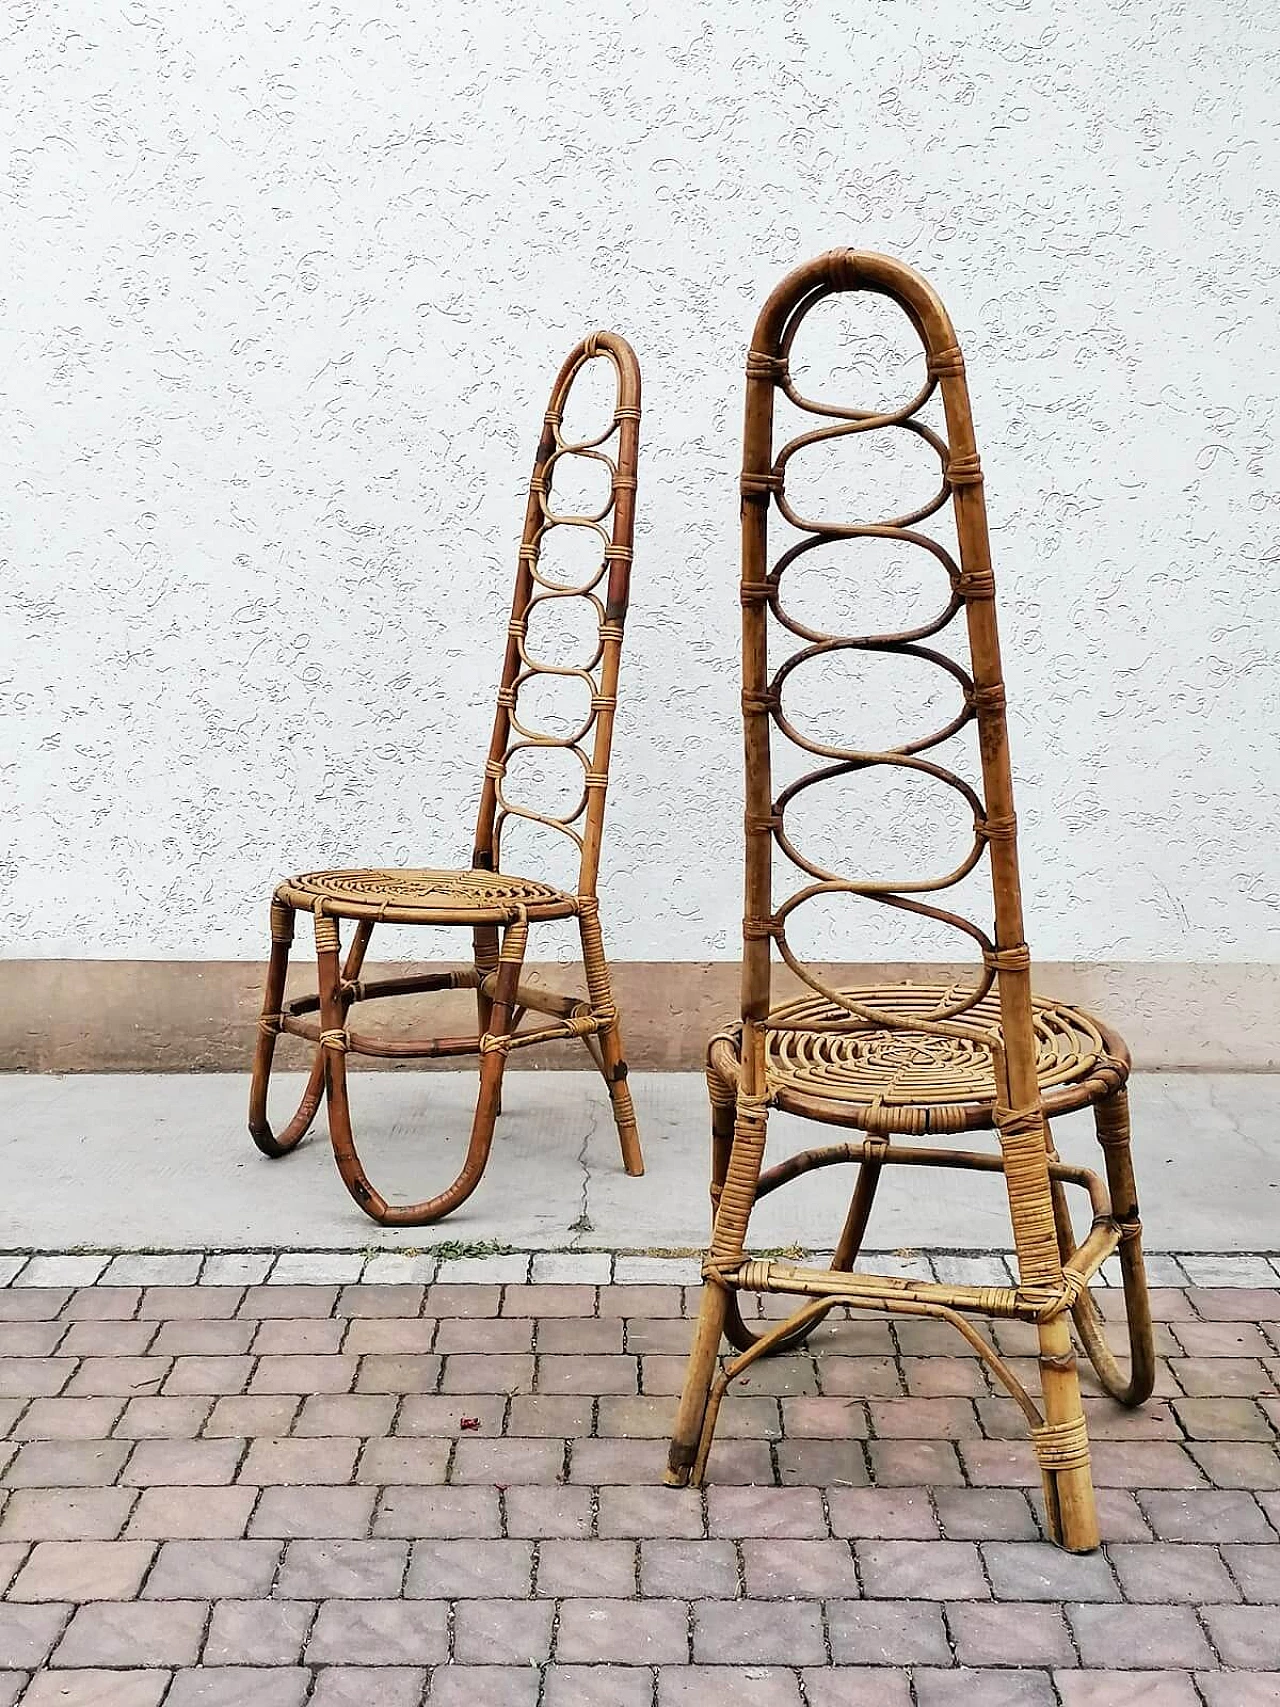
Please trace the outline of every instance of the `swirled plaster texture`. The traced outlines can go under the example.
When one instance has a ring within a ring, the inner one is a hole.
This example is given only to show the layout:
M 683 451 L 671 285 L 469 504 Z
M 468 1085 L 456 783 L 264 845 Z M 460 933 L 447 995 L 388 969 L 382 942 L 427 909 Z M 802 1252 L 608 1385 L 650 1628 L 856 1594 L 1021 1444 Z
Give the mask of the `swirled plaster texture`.
M 1261 962 L 1280 958 L 1280 591 L 1277 333 L 1280 16 L 1261 0 L 1198 7 L 1104 0 L 824 0 L 787 6 L 714 0 L 399 3 L 91 6 L 47 0 L 5 8 L 0 348 L 4 384 L 3 935 L 14 956 L 231 959 L 260 952 L 269 886 L 282 871 L 329 863 L 465 862 L 530 456 L 551 374 L 571 342 L 598 323 L 629 335 L 646 371 L 641 523 L 602 889 L 613 953 L 634 960 L 715 960 L 737 952 L 740 809 L 735 663 L 736 489 L 742 358 L 754 309 L 788 265 L 838 243 L 898 253 L 929 274 L 951 307 L 968 357 L 1000 578 L 1031 942 L 1044 958 Z M 884 958 L 913 946 L 892 915 L 876 923 Z

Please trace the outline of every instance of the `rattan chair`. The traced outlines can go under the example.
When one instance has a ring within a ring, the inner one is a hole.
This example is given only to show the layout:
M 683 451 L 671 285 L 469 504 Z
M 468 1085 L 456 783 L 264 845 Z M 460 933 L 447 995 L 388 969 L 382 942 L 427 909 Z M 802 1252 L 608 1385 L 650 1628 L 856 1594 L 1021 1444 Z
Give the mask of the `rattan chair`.
M 742 499 L 743 708 L 746 761 L 746 883 L 740 1023 L 711 1041 L 708 1064 L 713 1130 L 713 1228 L 698 1323 L 669 1460 L 668 1482 L 702 1480 L 720 1403 L 730 1380 L 764 1354 L 800 1344 L 833 1305 L 944 1319 L 955 1326 L 1022 1407 L 1041 1466 L 1049 1533 L 1072 1551 L 1091 1550 L 1098 1541 L 1088 1442 L 1070 1330 L 1071 1320 L 1104 1388 L 1124 1405 L 1138 1405 L 1153 1389 L 1153 1348 L 1129 1140 L 1126 1047 L 1112 1031 L 1080 1011 L 1033 997 L 1024 935 L 1002 676 L 982 484 L 961 354 L 946 310 L 927 283 L 903 264 L 872 254 L 836 250 L 789 274 L 761 310 L 748 357 Z M 799 846 L 787 815 L 804 789 L 857 771 L 900 777 L 906 769 L 956 787 L 974 814 L 973 845 L 957 869 L 935 881 L 857 882 L 825 868 Z M 853 1272 L 882 1170 L 890 1164 L 1003 1172 L 1016 1252 L 1017 1286 L 957 1286 Z M 782 704 L 791 671 L 837 651 L 904 654 L 949 669 L 965 696 L 958 716 L 937 734 L 881 751 L 829 745 L 802 733 Z M 788 924 L 806 901 L 833 895 L 870 898 L 961 930 L 981 947 L 982 971 L 960 982 L 833 990 L 788 944 Z M 809 401 L 795 388 L 788 361 L 798 329 L 820 299 L 841 291 L 878 293 L 902 308 L 925 348 L 924 388 L 901 408 L 878 412 Z M 941 611 L 905 632 L 860 638 L 827 634 L 800 622 L 788 607 L 786 571 L 816 547 L 872 537 L 922 547 L 938 575 Z M 787 498 L 791 459 L 818 442 L 879 430 L 913 433 L 940 457 L 941 490 L 918 510 L 883 523 L 849 524 L 804 519 Z M 807 1171 L 846 1161 L 860 1168 L 830 1270 L 750 1257 L 745 1247 L 754 1202 Z M 969 1313 L 1033 1322 L 1038 1330 L 1041 1406 L 967 1318 Z M 772 1107 L 861 1134 L 763 1168 L 767 1116 Z M 1088 1281 L 1119 1250 L 1132 1361 L 1125 1376 L 1107 1347 Z M 1092 1105 L 1107 1178 L 1060 1161 L 1051 1143 L 1049 1118 Z M 925 899 L 974 872 L 986 856 L 994 898 L 994 933 Z M 981 763 L 980 792 L 925 753 L 957 735 L 975 720 Z M 773 730 L 821 760 L 816 772 L 773 792 Z M 747 1326 L 739 1293 L 789 1294 L 804 1302 L 784 1320 Z M 821 424 L 774 450 L 775 401 L 779 393 Z M 813 994 L 771 1006 L 771 944 Z M 979 1152 L 907 1142 L 994 1127 L 999 1147 Z M 801 888 L 774 905 L 773 844 L 805 875 Z M 936 652 L 934 637 L 963 614 L 969 665 Z M 1065 1201 L 1068 1184 L 1088 1192 L 1093 1225 L 1078 1244 Z M 770 505 L 801 538 L 768 567 Z M 919 529 L 950 503 L 957 553 Z M 791 654 L 775 667 L 767 652 L 768 634 L 780 628 Z M 920 413 L 939 389 L 946 429 L 931 428 Z M 739 1353 L 719 1367 L 722 1333 Z
M 480 801 L 472 869 L 309 871 L 279 884 L 271 904 L 271 949 L 250 1094 L 249 1131 L 264 1154 L 277 1158 L 294 1149 L 308 1129 L 326 1092 L 330 1135 L 340 1174 L 355 1201 L 380 1224 L 415 1225 L 437 1220 L 465 1201 L 483 1176 L 500 1107 L 503 1074 L 509 1052 L 560 1039 L 581 1038 L 606 1081 L 627 1173 L 641 1175 L 643 1163 L 599 921 L 596 889 L 621 649 L 632 561 L 641 380 L 633 349 L 617 334 L 599 331 L 582 341 L 566 359 L 552 390 L 529 490 L 502 676 Z M 448 1189 L 415 1204 L 392 1204 L 370 1183 L 356 1151 L 348 1102 L 347 1054 L 404 1058 L 479 1055 L 479 1093 L 464 1167 Z M 349 1009 L 370 1000 L 462 987 L 477 992 L 478 1034 L 470 1037 L 382 1040 L 348 1028 Z M 363 983 L 359 978 L 374 927 L 377 923 L 471 927 L 474 966 Z M 530 925 L 572 917 L 578 919 L 588 994 L 585 1000 L 520 983 Z M 512 756 L 531 749 L 561 749 L 581 762 L 584 787 L 573 808 L 556 817 L 521 804 L 503 787 Z M 575 843 L 579 857 L 575 891 L 504 870 L 500 852 L 504 825 L 513 818 L 551 826 Z M 566 598 L 586 601 L 599 627 L 593 654 L 574 667 L 542 662 L 531 649 L 527 624 L 539 606 Z M 278 1137 L 267 1119 L 267 1093 L 277 1035 L 283 1030 L 318 1045 L 301 1105 Z M 596 358 L 613 365 L 617 401 L 605 432 L 587 441 L 566 442 L 561 427 L 571 387 L 585 366 Z M 539 731 L 520 703 L 525 684 L 545 676 L 575 679 L 584 695 L 584 720 L 563 737 Z M 558 463 L 575 456 L 605 466 L 610 481 L 607 499 L 595 514 L 559 514 L 552 489 Z M 584 580 L 568 583 L 543 571 L 542 542 L 555 527 L 594 531 L 601 548 Z M 297 911 L 313 916 L 320 992 L 285 1002 L 283 993 Z M 355 922 L 345 961 L 340 964 L 339 919 Z M 518 1030 L 526 1010 L 548 1017 L 550 1023 Z

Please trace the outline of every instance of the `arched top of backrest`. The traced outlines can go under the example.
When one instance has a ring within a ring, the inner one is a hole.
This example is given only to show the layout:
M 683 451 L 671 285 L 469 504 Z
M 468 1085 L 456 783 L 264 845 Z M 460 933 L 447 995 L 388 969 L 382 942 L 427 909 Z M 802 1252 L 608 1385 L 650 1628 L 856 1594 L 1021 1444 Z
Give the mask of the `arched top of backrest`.
M 982 483 L 961 353 L 950 317 L 932 286 L 905 263 L 874 253 L 835 249 L 795 269 L 773 290 L 757 318 L 748 355 L 742 479 L 743 708 L 747 763 L 747 901 L 744 922 L 743 1018 L 760 1021 L 767 1014 L 770 943 L 775 941 L 787 965 L 814 988 L 841 1001 L 787 944 L 786 922 L 797 907 L 819 895 L 846 894 L 873 900 L 952 926 L 978 946 L 983 962 L 971 988 L 954 990 L 925 1024 L 954 1028 L 1006 972 L 1025 977 L 1028 964 L 1022 920 L 1000 654 Z M 973 850 L 950 873 L 909 882 L 874 882 L 800 858 L 785 825 L 788 807 L 809 786 L 876 767 L 897 767 L 952 785 L 973 812 Z M 872 751 L 802 740 L 782 710 L 782 684 L 811 657 L 848 650 L 904 653 L 947 670 L 964 694 L 962 712 L 933 735 Z M 939 616 L 924 627 L 861 637 L 825 634 L 795 622 L 781 605 L 780 588 L 788 567 L 814 545 L 870 537 L 893 540 L 929 551 L 949 579 L 950 598 Z M 926 360 L 926 381 L 914 397 L 898 408 L 879 410 L 806 398 L 796 388 L 790 369 L 791 350 L 803 320 L 822 299 L 842 292 L 871 292 L 899 304 L 921 340 Z M 884 428 L 907 428 L 938 454 L 941 480 L 938 495 L 911 513 L 878 522 L 809 521 L 797 513 L 786 495 L 790 458 L 811 444 Z M 964 879 L 989 853 L 994 905 L 994 932 L 935 904 L 936 895 Z M 976 720 L 982 775 L 978 791 L 927 754 Z M 770 745 L 775 732 L 825 761 L 815 772 L 773 795 Z M 822 423 L 778 446 L 773 442 L 776 393 Z M 810 881 L 780 903 L 773 896 L 772 852 L 775 844 Z M 941 653 L 934 638 L 963 615 L 969 656 L 962 661 Z M 769 518 L 774 509 L 802 538 L 770 563 Z M 770 617 L 804 644 L 778 665 L 769 653 Z M 951 506 L 955 541 L 922 532 L 920 526 Z M 920 416 L 936 390 L 941 393 L 946 436 Z M 876 1019 L 922 1030 L 918 1015 L 877 1011 Z
M 955 333 L 949 314 L 933 287 L 915 270 L 894 258 L 870 252 L 841 249 L 829 251 L 789 273 L 769 296 L 756 319 L 751 350 L 775 357 L 783 355 L 790 322 L 792 335 L 803 314 L 793 320 L 797 308 L 806 312 L 825 296 L 844 291 L 871 291 L 897 301 L 909 315 L 930 358 L 956 349 Z
M 629 597 L 634 534 L 641 393 L 640 369 L 634 350 L 623 336 L 603 329 L 588 335 L 569 352 L 552 385 L 532 472 L 508 628 L 507 646 L 480 806 L 474 862 L 479 869 L 501 869 L 501 833 L 509 819 L 522 819 L 564 834 L 579 849 L 578 894 L 593 896 L 598 867 L 623 633 Z M 582 766 L 582 790 L 564 811 L 538 810 L 519 800 L 519 779 L 508 779 L 508 769 L 520 756 L 541 750 L 567 753 Z M 530 643 L 529 624 L 540 605 L 566 600 L 584 600 L 594 617 L 595 639 L 587 654 L 566 665 L 540 659 Z M 550 733 L 520 715 L 520 689 L 540 675 L 578 679 L 589 701 L 579 725 L 567 732 Z M 574 383 L 589 364 L 602 360 L 613 366 L 615 399 L 604 430 L 581 440 L 566 439 L 562 428 Z M 554 480 L 558 464 L 576 457 L 606 468 L 608 493 L 596 508 L 573 513 L 558 509 Z M 556 528 L 582 530 L 597 537 L 600 548 L 580 577 L 566 581 L 547 578 L 542 565 L 544 539 Z

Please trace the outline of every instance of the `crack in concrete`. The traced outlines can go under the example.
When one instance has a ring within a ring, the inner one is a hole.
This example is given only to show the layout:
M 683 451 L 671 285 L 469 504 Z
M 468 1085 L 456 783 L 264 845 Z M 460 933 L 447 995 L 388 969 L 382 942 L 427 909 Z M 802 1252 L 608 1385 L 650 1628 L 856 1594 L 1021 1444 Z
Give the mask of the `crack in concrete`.
M 570 1249 L 579 1248 L 579 1242 L 595 1230 L 589 1212 L 589 1196 L 592 1180 L 591 1170 L 587 1157 L 589 1146 L 599 1129 L 601 1111 L 596 1106 L 592 1109 L 591 1118 L 576 1159 L 583 1175 L 579 1217 L 567 1227 L 571 1238 Z

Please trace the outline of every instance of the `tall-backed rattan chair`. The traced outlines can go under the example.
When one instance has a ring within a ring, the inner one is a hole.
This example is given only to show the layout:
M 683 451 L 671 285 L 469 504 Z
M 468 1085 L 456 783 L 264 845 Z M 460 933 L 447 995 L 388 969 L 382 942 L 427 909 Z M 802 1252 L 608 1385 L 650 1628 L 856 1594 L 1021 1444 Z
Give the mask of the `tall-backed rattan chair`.
M 641 392 L 638 364 L 629 343 L 612 332 L 597 332 L 580 343 L 565 360 L 551 393 L 530 484 L 500 689 L 483 782 L 471 870 L 341 870 L 311 872 L 282 882 L 271 901 L 271 952 L 250 1093 L 250 1133 L 266 1156 L 281 1157 L 300 1143 L 326 1093 L 330 1135 L 340 1174 L 355 1201 L 377 1222 L 402 1225 L 435 1221 L 465 1201 L 482 1178 L 492 1141 L 508 1053 L 558 1039 L 581 1038 L 606 1081 L 627 1173 L 640 1175 L 643 1165 L 616 1009 L 602 943 L 596 890 L 621 650 L 632 562 Z M 347 1053 L 399 1058 L 480 1055 L 479 1093 L 464 1167 L 448 1189 L 415 1204 L 390 1204 L 367 1179 L 353 1139 L 347 1087 Z M 470 1037 L 383 1040 L 348 1028 L 348 1013 L 357 1002 L 461 987 L 476 990 L 478 1034 Z M 474 966 L 361 983 L 360 973 L 376 923 L 471 927 Z M 578 920 L 588 993 L 584 1000 L 520 983 L 530 924 L 572 917 Z M 512 817 L 550 826 L 576 844 L 580 860 L 574 892 L 504 870 L 500 851 L 504 826 Z M 558 748 L 582 762 L 583 788 L 574 805 L 559 816 L 534 810 L 508 795 L 507 770 L 513 755 Z M 586 601 L 598 630 L 592 654 L 573 667 L 543 662 L 529 638 L 529 618 L 542 604 L 565 599 Z M 284 1030 L 318 1045 L 301 1105 L 277 1138 L 267 1118 L 267 1093 L 277 1035 Z M 582 442 L 566 442 L 561 429 L 570 389 L 584 366 L 597 358 L 613 365 L 617 401 L 605 432 Z M 520 699 L 526 684 L 545 676 L 576 679 L 585 697 L 582 721 L 563 736 L 539 731 Z M 582 457 L 608 470 L 608 497 L 593 514 L 558 513 L 552 491 L 558 463 Z M 542 542 L 555 527 L 588 530 L 600 538 L 583 580 L 552 578 L 542 564 Z M 313 915 L 320 993 L 283 1001 L 296 912 Z M 355 922 L 345 961 L 340 963 L 339 921 Z M 519 1030 L 526 1010 L 548 1017 L 548 1024 Z
M 713 1125 L 713 1227 L 700 1313 L 669 1460 L 669 1482 L 701 1481 L 726 1385 L 761 1355 L 799 1344 L 834 1305 L 945 1319 L 957 1328 L 1022 1407 L 1042 1472 L 1049 1533 L 1072 1551 L 1093 1549 L 1098 1539 L 1088 1443 L 1070 1329 L 1071 1320 L 1104 1388 L 1124 1405 L 1138 1405 L 1153 1389 L 1153 1348 L 1129 1140 L 1126 1048 L 1115 1034 L 1083 1012 L 1033 997 L 1023 923 L 1002 673 L 982 485 L 961 354 L 947 312 L 929 285 L 905 265 L 877 255 L 835 250 L 789 274 L 761 310 L 748 357 L 742 495 L 743 708 L 746 763 L 746 879 L 740 1023 L 711 1041 L 708 1063 Z M 860 882 L 825 868 L 801 849 L 787 815 L 801 793 L 818 782 L 879 768 L 920 774 L 955 787 L 973 813 L 973 844 L 956 871 L 931 881 Z M 1019 1280 L 1012 1288 L 948 1285 L 853 1272 L 883 1167 L 896 1164 L 1004 1173 Z M 878 751 L 828 745 L 801 732 L 782 704 L 788 678 L 811 660 L 841 651 L 901 654 L 946 668 L 964 690 L 960 713 L 936 734 Z M 831 989 L 787 942 L 795 910 L 821 895 L 875 899 L 963 931 L 981 947 L 982 970 L 965 982 Z M 927 356 L 924 388 L 903 407 L 879 412 L 805 399 L 794 385 L 788 362 L 799 326 L 822 298 L 841 291 L 878 293 L 903 309 Z M 789 606 L 787 571 L 815 547 L 873 537 L 921 547 L 938 574 L 940 609 L 904 632 L 858 638 L 828 634 L 799 621 Z M 787 497 L 792 460 L 815 443 L 881 430 L 917 434 L 941 459 L 941 490 L 919 509 L 880 524 L 808 521 Z M 846 1161 L 860 1168 L 830 1270 L 751 1258 L 744 1247 L 756 1199 L 809 1171 Z M 1042 1394 L 1039 1406 L 967 1318 L 970 1312 L 1037 1325 Z M 1087 1283 L 1114 1251 L 1120 1252 L 1132 1364 L 1125 1376 L 1108 1350 Z M 770 1108 L 850 1129 L 861 1136 L 762 1167 Z M 1051 1142 L 1050 1117 L 1092 1105 L 1107 1177 L 1060 1162 Z M 931 900 L 975 871 L 986 856 L 994 899 L 993 934 Z M 925 755 L 973 722 L 977 724 L 980 790 Z M 820 760 L 818 769 L 774 793 L 773 730 Z M 742 1291 L 805 1299 L 788 1319 L 748 1326 L 738 1302 Z M 774 414 L 778 394 L 821 423 L 774 450 Z M 813 994 L 771 1006 L 771 944 Z M 994 1128 L 999 1149 L 980 1152 L 913 1142 Z M 934 651 L 934 637 L 963 615 L 969 665 Z M 1068 1184 L 1088 1192 L 1093 1225 L 1077 1244 L 1065 1199 Z M 772 872 L 774 842 L 805 880 L 777 905 Z M 771 505 L 801 538 L 769 567 Z M 957 550 L 919 530 L 950 503 Z M 919 414 L 940 389 L 945 432 L 930 427 Z M 781 629 L 786 658 L 768 656 L 769 633 Z M 719 1366 L 722 1333 L 739 1353 Z

